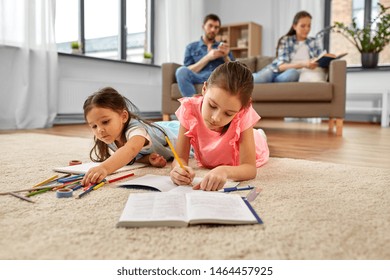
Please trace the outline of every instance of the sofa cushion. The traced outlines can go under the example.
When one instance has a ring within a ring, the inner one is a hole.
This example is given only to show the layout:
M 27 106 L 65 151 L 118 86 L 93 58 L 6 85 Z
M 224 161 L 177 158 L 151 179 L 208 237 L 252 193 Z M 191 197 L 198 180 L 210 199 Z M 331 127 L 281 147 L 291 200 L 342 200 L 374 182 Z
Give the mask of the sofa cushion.
M 251 71 L 253 73 L 256 69 L 257 58 L 255 57 L 250 57 L 248 58 L 237 58 L 236 60 L 246 65 Z
M 245 64 L 252 72 L 256 72 L 260 70 L 271 63 L 273 62 L 274 57 L 266 56 L 255 56 L 257 57 L 241 58 L 237 58 L 237 61 L 239 61 Z
M 278 101 L 287 102 L 292 101 L 332 101 L 332 86 L 330 83 L 314 82 L 307 83 L 301 82 L 293 82 L 291 83 L 277 83 L 255 84 L 253 94 L 252 96 L 253 102 L 263 101 L 267 102 Z
M 257 72 L 259 71 L 266 66 L 270 64 L 271 64 L 274 59 L 274 57 L 266 56 L 257 56 L 256 59 L 256 66 L 255 71 Z
M 316 82 L 317 83 L 311 82 L 306 83 L 302 82 L 295 82 L 293 83 L 278 83 L 256 84 L 254 85 L 254 89 L 252 97 L 253 102 L 264 101 L 270 102 L 275 101 L 332 101 L 332 85 L 328 83 Z M 174 101 L 182 97 L 177 83 L 173 83 L 171 90 L 171 97 Z M 202 84 L 196 85 L 197 93 L 201 93 Z
M 298 82 L 326 82 L 327 80 L 327 69 L 325 68 L 317 67 L 314 69 L 309 69 L 305 68 L 301 69 L 301 73 L 300 73 Z

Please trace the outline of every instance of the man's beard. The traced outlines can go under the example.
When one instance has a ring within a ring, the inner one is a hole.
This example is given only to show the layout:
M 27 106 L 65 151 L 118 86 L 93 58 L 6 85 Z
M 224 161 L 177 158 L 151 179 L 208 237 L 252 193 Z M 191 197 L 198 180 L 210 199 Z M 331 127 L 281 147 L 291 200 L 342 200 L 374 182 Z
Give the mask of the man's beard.
M 214 41 L 216 36 L 214 33 L 208 33 L 207 32 L 206 37 L 209 41 Z

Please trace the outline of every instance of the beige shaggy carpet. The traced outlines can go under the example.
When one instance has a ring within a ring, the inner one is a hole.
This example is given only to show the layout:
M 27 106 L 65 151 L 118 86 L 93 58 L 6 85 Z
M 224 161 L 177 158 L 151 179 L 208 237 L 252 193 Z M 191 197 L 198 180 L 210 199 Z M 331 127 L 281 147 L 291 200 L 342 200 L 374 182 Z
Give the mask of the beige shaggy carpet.
M 263 192 L 252 204 L 264 222 L 264 226 L 253 225 L 239 226 L 194 226 L 186 228 L 115 228 L 129 194 L 136 191 L 108 185 L 80 199 L 57 199 L 53 191 L 32 197 L 37 203 L 30 203 L 8 195 L 0 196 L 0 259 L 288 259 L 390 259 L 390 173 L 388 169 L 365 168 L 282 158 L 271 158 L 268 164 L 259 169 L 257 179 L 243 183 L 263 187 Z M 1 173 L 0 180 L 0 192 L 29 187 L 54 174 L 51 168 L 66 165 L 73 159 L 87 161 L 92 140 L 39 134 L 0 134 Z M 168 175 L 169 167 L 162 169 L 147 168 L 136 170 L 136 176 L 148 173 Z M 200 176 L 205 170 L 199 170 Z

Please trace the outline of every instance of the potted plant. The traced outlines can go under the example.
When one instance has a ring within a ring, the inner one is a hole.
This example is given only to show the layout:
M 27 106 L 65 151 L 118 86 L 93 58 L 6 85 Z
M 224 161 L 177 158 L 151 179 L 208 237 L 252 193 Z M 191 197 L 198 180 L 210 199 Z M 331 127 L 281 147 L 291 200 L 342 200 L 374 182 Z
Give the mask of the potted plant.
M 81 54 L 81 50 L 79 42 L 75 41 L 73 41 L 72 43 L 71 41 L 71 45 L 72 53 L 75 54 Z
M 372 68 L 377 66 L 379 54 L 390 41 L 390 15 L 388 11 L 390 7 L 384 7 L 382 4 L 378 3 L 380 10 L 379 14 L 363 28 L 359 28 L 356 22 L 356 18 L 352 18 L 352 23 L 348 26 L 340 22 L 335 22 L 332 28 L 332 30 L 343 35 L 345 37 L 358 49 L 361 54 L 362 63 L 362 67 L 368 68 Z
M 153 56 L 153 54 L 149 52 L 144 52 L 144 63 L 146 63 L 150 64 Z

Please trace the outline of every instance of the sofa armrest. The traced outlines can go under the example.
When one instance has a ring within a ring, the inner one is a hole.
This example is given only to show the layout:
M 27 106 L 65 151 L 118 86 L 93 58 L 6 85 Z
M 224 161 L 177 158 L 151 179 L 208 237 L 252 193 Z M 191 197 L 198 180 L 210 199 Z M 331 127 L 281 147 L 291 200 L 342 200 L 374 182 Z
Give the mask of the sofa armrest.
M 172 97 L 171 93 L 172 89 L 172 84 L 176 83 L 176 79 L 175 74 L 176 70 L 182 65 L 175 63 L 163 63 L 162 66 L 162 113 L 165 114 L 172 114 L 173 112 Z
M 331 61 L 329 68 L 329 83 L 331 83 L 333 87 L 333 98 L 332 103 L 335 104 L 333 112 L 333 117 L 344 118 L 345 116 L 346 94 L 346 60 L 336 60 L 338 59 Z

